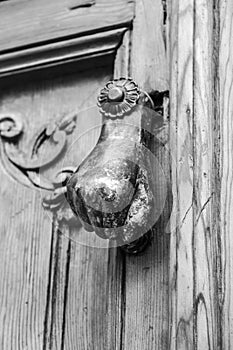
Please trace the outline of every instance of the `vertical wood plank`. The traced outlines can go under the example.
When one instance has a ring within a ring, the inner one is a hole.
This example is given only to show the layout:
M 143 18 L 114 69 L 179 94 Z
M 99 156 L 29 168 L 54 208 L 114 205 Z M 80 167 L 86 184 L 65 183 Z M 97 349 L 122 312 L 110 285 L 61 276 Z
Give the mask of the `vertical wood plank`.
M 171 101 L 170 116 L 171 120 L 170 139 L 173 160 L 172 169 L 173 205 L 173 215 L 175 215 L 175 228 L 171 233 L 170 256 L 170 341 L 170 349 L 189 350 L 194 349 L 193 328 L 193 290 L 194 286 L 193 255 L 193 146 L 193 55 L 194 0 L 185 0 L 183 1 L 172 1 L 170 9 L 170 39 L 171 55 L 170 82 Z
M 221 268 L 219 282 L 219 290 L 218 297 L 220 308 L 221 321 L 222 345 L 222 349 L 231 349 L 233 346 L 233 261 L 232 253 L 233 241 L 233 219 L 232 215 L 233 201 L 233 146 L 232 142 L 233 136 L 233 121 L 232 123 L 233 109 L 232 101 L 233 95 L 232 87 L 233 55 L 232 49 L 233 41 L 233 3 L 227 0 L 217 2 L 219 6 L 220 26 L 219 59 L 219 84 L 220 102 L 219 106 L 220 122 L 218 126 L 219 134 L 218 147 L 221 153 L 219 175 L 221 187 L 217 187 L 220 194 L 220 201 L 218 230 L 219 234 L 218 255 L 218 264 Z
M 0 274 L 1 278 L 0 311 L 1 336 L 0 343 L 2 349 L 38 349 L 43 347 L 43 339 L 47 285 L 48 281 L 49 260 L 50 254 L 50 222 L 46 216 L 41 210 L 39 203 L 40 197 L 35 191 L 30 195 L 26 194 L 26 190 L 17 184 L 12 184 L 6 180 L 5 175 L 1 172 L 2 187 L 1 187 L 2 203 L 8 203 L 9 207 L 1 208 L 1 265 Z M 14 197 L 12 194 L 12 189 L 14 192 Z
M 164 34 L 164 11 L 163 2 L 158 0 L 138 0 L 135 5 L 135 19 L 133 24 L 132 39 L 132 44 L 130 60 L 130 72 L 141 87 L 147 91 L 154 90 L 158 90 L 162 91 L 168 89 L 168 72 L 166 50 L 166 44 Z
M 165 232 L 165 222 L 166 212 L 163 217 L 153 230 L 153 240 L 151 245 L 142 256 L 126 256 L 125 267 L 125 283 L 124 288 L 125 306 L 125 313 L 122 326 L 123 327 L 122 342 L 123 349 L 136 349 L 140 350 L 155 349 L 168 349 L 168 315 L 167 311 L 168 299 L 168 269 L 169 247 L 169 237 Z M 142 88 L 149 92 L 156 89 L 161 91 L 168 89 L 168 83 L 166 55 L 164 36 L 164 17 L 162 1 L 152 1 L 140 0 L 136 2 L 136 15 L 133 27 L 131 42 L 130 70 L 130 74 L 140 86 Z M 166 177 L 168 158 L 165 147 L 164 149 L 152 149 L 163 169 Z
M 194 336 L 194 345 L 195 349 L 200 349 L 204 348 L 213 350 L 218 348 L 218 337 L 219 329 L 216 298 L 216 281 L 217 277 L 215 269 L 216 265 L 216 243 L 212 217 L 213 209 L 214 185 L 212 181 L 213 157 L 213 144 L 214 106 L 215 100 L 214 83 L 215 73 L 213 57 L 214 47 L 213 33 L 214 23 L 213 1 L 200 0 L 195 2 L 194 21 L 195 21 L 194 32 L 194 55 L 193 98 L 194 128 L 193 132 L 194 150 L 194 183 L 193 204 L 194 214 L 192 250 L 193 248 L 193 264 L 194 286 L 193 294 Z
M 114 254 L 116 250 L 111 253 L 106 249 L 86 247 L 72 243 L 71 247 L 69 269 L 69 279 L 67 295 L 67 302 L 66 323 L 64 349 L 120 349 L 120 318 L 121 312 L 119 303 L 120 299 L 117 291 L 121 292 L 121 282 L 120 269 L 118 265 L 122 260 Z
M 220 305 L 219 294 L 221 290 L 221 249 L 219 249 L 219 221 L 218 217 L 219 205 L 218 197 L 219 165 L 218 132 L 218 58 L 218 9 L 215 1 L 202 1 L 171 2 L 171 125 L 170 144 L 177 161 L 172 165 L 172 176 L 174 207 L 174 214 L 176 218 L 176 229 L 172 232 L 171 239 L 170 259 L 171 263 L 170 274 L 170 349 L 222 349 Z

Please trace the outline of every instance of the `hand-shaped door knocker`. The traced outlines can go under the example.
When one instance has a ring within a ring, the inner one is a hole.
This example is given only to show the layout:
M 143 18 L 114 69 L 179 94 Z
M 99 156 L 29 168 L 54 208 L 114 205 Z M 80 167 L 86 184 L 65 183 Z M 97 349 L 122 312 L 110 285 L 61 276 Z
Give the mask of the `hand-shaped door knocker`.
M 150 95 L 139 89 L 138 85 L 131 79 L 120 78 L 107 83 L 100 93 L 98 100 L 98 106 L 104 118 L 101 134 L 98 142 L 93 150 L 81 164 L 67 182 L 67 199 L 73 211 L 80 219 L 86 231 L 93 231 L 102 238 L 116 241 L 118 246 L 123 246 L 126 251 L 132 253 L 137 253 L 143 250 L 150 240 L 151 230 L 162 213 L 166 196 L 161 194 L 160 188 L 156 185 L 158 176 L 164 175 L 159 162 L 155 157 L 150 146 L 157 141 L 152 126 L 155 121 L 162 121 L 163 101 L 168 92 L 155 92 Z

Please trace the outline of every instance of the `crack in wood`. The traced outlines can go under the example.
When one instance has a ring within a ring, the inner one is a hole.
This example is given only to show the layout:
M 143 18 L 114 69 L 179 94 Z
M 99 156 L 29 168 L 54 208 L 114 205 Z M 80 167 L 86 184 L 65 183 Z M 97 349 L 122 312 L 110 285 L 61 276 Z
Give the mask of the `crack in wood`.
M 52 274 L 53 256 L 53 252 L 54 238 L 55 234 L 54 223 L 53 225 L 51 239 L 51 247 L 50 251 L 49 268 L 48 276 L 47 293 L 46 301 L 45 314 L 44 321 L 43 340 L 43 350 L 46 350 L 47 344 L 48 327 L 49 319 L 49 311 L 50 303 L 51 287 L 52 281 L 51 283 Z
M 213 192 L 202 206 L 200 211 L 198 215 L 196 220 L 195 225 L 197 224 L 200 218 L 202 213 L 205 209 L 208 204 L 213 197 L 213 193 L 214 194 Z
M 64 302 L 63 313 L 62 326 L 61 345 L 61 350 L 65 349 L 64 348 L 65 340 L 65 335 L 66 319 L 66 315 L 67 305 L 68 295 L 69 277 L 70 268 L 71 252 L 71 242 L 69 241 L 67 250 L 66 255 L 66 265 L 65 270 L 66 268 L 65 275 L 64 296 Z
M 72 0 L 74 1 L 70 1 L 69 8 L 69 10 L 75 10 L 81 8 L 85 8 L 90 7 L 94 5 L 95 5 L 96 1 L 94 0 Z
M 126 305 L 126 257 L 124 253 L 122 251 L 122 269 L 121 288 L 121 313 L 120 318 L 121 316 L 120 329 L 120 350 L 122 350 L 126 347 L 124 345 L 125 327 L 125 323 Z
M 167 46 L 167 0 L 162 0 L 163 16 L 163 29 L 162 33 L 163 39 L 165 50 L 166 52 Z
M 65 337 L 66 315 L 66 308 L 67 304 L 68 292 L 69 276 L 70 264 L 71 242 L 69 241 L 66 252 L 65 270 L 64 287 L 62 291 L 63 306 L 62 315 L 60 334 L 60 338 L 59 340 L 54 336 L 54 332 L 56 332 L 56 322 L 57 308 L 59 308 L 59 293 L 61 266 L 61 248 L 62 242 L 61 237 L 62 233 L 59 228 L 59 224 L 58 223 L 55 215 L 54 214 L 53 221 L 52 237 L 51 244 L 51 248 L 49 270 L 48 280 L 46 309 L 45 314 L 44 325 L 43 350 L 52 349 L 55 345 L 53 341 L 60 342 L 61 346 L 61 350 L 64 349 Z
M 55 321 L 56 310 L 57 298 L 57 294 L 59 278 L 59 266 L 60 256 L 59 252 L 60 240 L 60 236 L 61 234 L 58 229 L 58 225 L 56 221 L 55 222 L 55 227 L 56 241 L 54 255 L 54 259 L 53 276 L 52 280 L 51 301 L 51 315 L 50 330 L 48 342 L 49 346 L 49 348 L 53 349 L 53 332 Z
M 163 14 L 163 25 L 165 26 L 167 22 L 167 0 L 162 0 Z
M 191 203 L 191 204 L 186 211 L 186 213 L 185 213 L 181 222 L 181 224 L 180 229 L 184 223 L 187 216 L 189 212 L 192 208 L 193 207 L 193 203 Z

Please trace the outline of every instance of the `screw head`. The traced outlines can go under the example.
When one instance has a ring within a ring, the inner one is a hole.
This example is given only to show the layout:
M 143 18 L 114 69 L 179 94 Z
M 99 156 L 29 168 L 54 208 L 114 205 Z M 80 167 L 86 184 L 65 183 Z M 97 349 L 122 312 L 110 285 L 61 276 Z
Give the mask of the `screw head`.
M 108 100 L 112 102 L 119 102 L 123 101 L 124 97 L 124 92 L 122 88 L 115 86 L 117 87 L 115 87 L 110 90 L 109 89 L 108 96 Z

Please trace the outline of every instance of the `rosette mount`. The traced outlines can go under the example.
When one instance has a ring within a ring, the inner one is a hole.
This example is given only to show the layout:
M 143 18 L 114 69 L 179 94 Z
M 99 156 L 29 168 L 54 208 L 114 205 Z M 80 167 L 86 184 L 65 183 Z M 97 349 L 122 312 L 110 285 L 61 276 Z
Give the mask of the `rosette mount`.
M 109 81 L 101 91 L 98 97 L 98 105 L 102 114 L 107 117 L 113 119 L 121 117 L 130 112 L 132 108 L 136 105 L 140 97 L 141 91 L 136 83 L 130 78 L 119 78 L 121 79 L 116 79 Z

